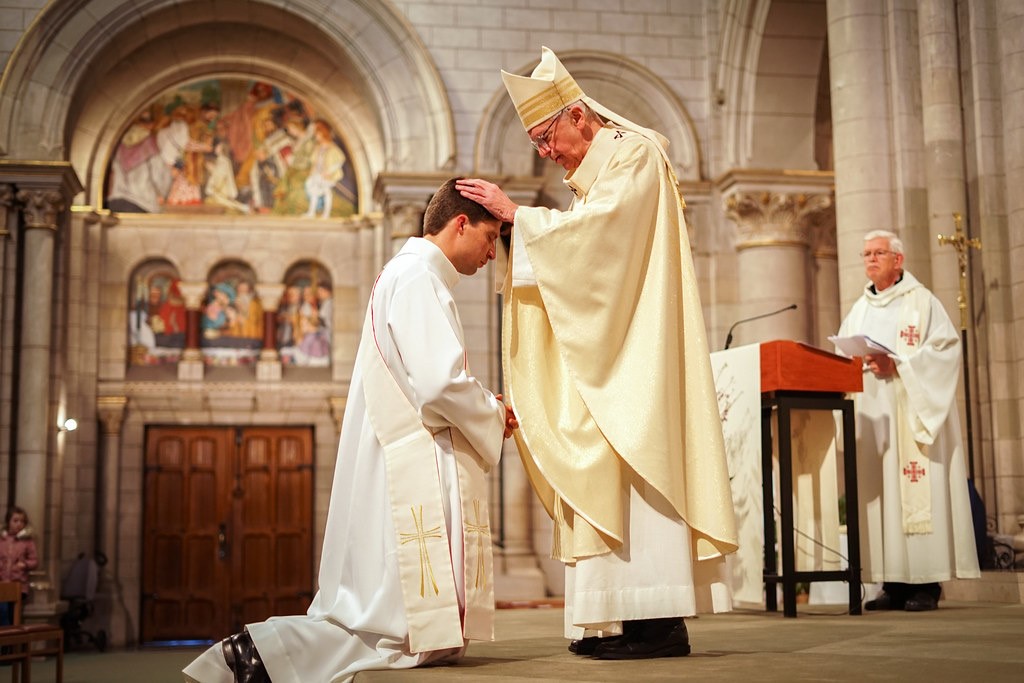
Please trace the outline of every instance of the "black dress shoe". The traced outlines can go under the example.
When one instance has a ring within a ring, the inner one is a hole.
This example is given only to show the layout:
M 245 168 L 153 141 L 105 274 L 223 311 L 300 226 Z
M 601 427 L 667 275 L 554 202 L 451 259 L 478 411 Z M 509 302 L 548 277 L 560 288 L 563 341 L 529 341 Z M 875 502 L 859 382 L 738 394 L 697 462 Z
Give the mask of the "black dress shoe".
M 905 603 L 896 599 L 889 593 L 882 591 L 875 599 L 869 600 L 864 604 L 864 608 L 869 611 L 899 610 L 904 609 Z
M 596 658 L 606 660 L 624 660 L 687 656 L 691 650 L 685 624 L 681 618 L 667 619 L 644 620 L 638 623 L 638 627 L 628 630 L 624 636 L 616 642 L 600 645 L 593 654 Z
M 587 637 L 577 640 L 572 640 L 568 647 L 569 652 L 575 655 L 584 656 L 591 656 L 599 646 L 612 643 L 619 640 L 622 636 L 611 636 L 609 637 Z
M 222 649 L 227 666 L 233 673 L 235 683 L 271 683 L 271 680 L 247 629 L 243 628 L 242 632 L 228 637 L 222 641 Z
M 917 592 L 910 598 L 906 600 L 904 607 L 905 611 L 914 612 L 929 611 L 937 609 L 937 599 L 930 594 L 925 592 Z

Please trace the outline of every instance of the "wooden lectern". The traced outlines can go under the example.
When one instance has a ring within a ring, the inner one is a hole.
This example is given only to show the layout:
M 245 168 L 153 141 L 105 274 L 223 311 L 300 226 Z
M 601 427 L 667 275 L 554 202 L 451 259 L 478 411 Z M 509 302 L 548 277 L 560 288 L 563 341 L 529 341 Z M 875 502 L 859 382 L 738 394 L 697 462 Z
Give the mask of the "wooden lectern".
M 776 584 L 782 583 L 784 617 L 796 617 L 796 583 L 801 582 L 843 580 L 849 583 L 849 614 L 861 614 L 861 593 L 855 433 L 853 401 L 844 394 L 863 391 L 862 358 L 850 359 L 793 341 L 779 340 L 760 344 L 762 412 L 762 465 L 764 512 L 764 580 L 766 588 L 766 611 L 777 611 Z M 840 410 L 843 422 L 844 473 L 848 545 L 848 569 L 833 571 L 796 571 L 795 563 L 791 415 L 791 410 Z M 777 411 L 779 436 L 780 538 L 782 565 L 779 573 L 775 548 L 774 497 L 772 481 L 773 465 L 773 441 L 771 431 L 772 409 Z

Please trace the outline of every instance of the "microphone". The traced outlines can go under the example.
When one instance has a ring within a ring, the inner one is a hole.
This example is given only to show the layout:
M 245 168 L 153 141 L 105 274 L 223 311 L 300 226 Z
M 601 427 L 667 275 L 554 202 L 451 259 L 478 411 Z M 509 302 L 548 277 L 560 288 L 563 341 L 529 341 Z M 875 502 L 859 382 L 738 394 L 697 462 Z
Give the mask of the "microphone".
M 728 349 L 733 339 L 733 331 L 737 325 L 748 322 L 776 315 L 789 310 L 796 310 L 798 305 L 794 303 L 788 306 L 775 311 L 736 321 L 729 329 L 723 350 Z

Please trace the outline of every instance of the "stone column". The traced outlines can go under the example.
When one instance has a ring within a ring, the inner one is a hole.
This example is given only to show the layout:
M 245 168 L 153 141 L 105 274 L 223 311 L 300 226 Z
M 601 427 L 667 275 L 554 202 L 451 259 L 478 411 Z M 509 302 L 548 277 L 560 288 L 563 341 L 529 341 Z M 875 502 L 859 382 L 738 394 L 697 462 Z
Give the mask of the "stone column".
M 46 487 L 48 472 L 48 449 L 57 427 L 51 419 L 50 410 L 51 333 L 54 280 L 54 254 L 58 215 L 65 209 L 61 193 L 54 190 L 20 190 L 16 198 L 23 203 L 24 223 L 24 269 L 22 281 L 22 315 L 19 344 L 19 379 L 17 400 L 19 405 L 15 486 L 17 504 L 24 508 L 37 532 L 45 529 Z
M 282 374 L 282 367 L 279 353 L 276 347 L 276 336 L 277 312 L 285 287 L 283 283 L 258 283 L 254 286 L 264 312 L 264 325 L 263 346 L 256 367 L 257 379 L 263 381 L 280 381 Z
M 832 346 L 826 337 L 837 334 L 841 324 L 843 315 L 840 308 L 838 273 L 838 259 L 835 226 L 835 213 L 822 216 L 822 223 L 816 226 L 812 233 L 811 248 L 813 267 L 813 309 L 815 317 L 811 341 L 817 347 L 831 350 Z
M 51 408 L 52 339 L 55 241 L 59 217 L 66 205 L 60 192 L 45 188 L 18 191 L 17 198 L 23 205 L 24 225 L 24 269 L 21 288 L 22 310 L 19 346 L 18 425 L 14 483 L 15 501 L 25 509 L 37 534 L 37 544 L 43 557 L 38 567 L 30 573 L 32 612 L 48 613 L 58 599 L 56 553 L 51 550 L 58 534 L 59 520 L 47 519 L 50 447 L 57 428 Z
M 15 339 L 18 387 L 15 398 L 17 414 L 17 438 L 15 443 L 13 501 L 25 508 L 38 537 L 41 564 L 29 577 L 33 587 L 31 614 L 33 618 L 50 618 L 56 610 L 60 551 L 60 486 L 52 482 L 51 458 L 56 459 L 56 415 L 51 393 L 53 365 L 52 334 L 56 312 L 53 307 L 56 275 L 55 253 L 57 231 L 66 227 L 68 219 L 66 212 L 71 200 L 82 188 L 68 163 L 15 163 L 0 164 L 0 178 L 12 183 L 17 190 L 15 196 L 22 212 L 23 254 L 21 280 L 21 317 L 14 323 L 20 326 Z
M 998 440 L 995 455 L 995 498 L 999 531 L 1006 533 L 1018 533 L 1017 516 L 1024 507 L 1021 500 L 1020 471 L 1020 446 L 1024 436 L 1024 389 L 1021 378 L 1021 367 L 1024 357 L 1016 343 L 1024 329 L 1024 270 L 1020 266 L 1020 255 L 1024 253 L 1024 194 L 1020 190 L 1024 185 L 1024 148 L 1024 52 L 1020 49 L 1021 31 L 1024 26 L 1024 5 L 1012 0 L 999 0 L 995 3 L 998 32 L 999 54 L 998 70 L 1000 93 L 1002 140 L 1001 147 L 1005 160 L 1005 181 L 1002 189 L 1005 199 L 1005 225 L 993 224 L 991 228 L 997 239 L 985 242 L 985 252 L 990 254 L 991 244 L 1004 244 L 1012 291 L 1003 295 L 1012 301 L 1012 321 L 1006 327 L 1013 331 L 1008 335 L 1016 368 L 1016 381 L 993 396 L 992 417 Z M 993 294 L 988 305 L 1000 305 L 998 298 Z M 986 279 L 986 287 L 994 286 L 995 282 Z
M 208 286 L 206 282 L 187 282 L 181 281 L 179 286 L 186 308 L 186 341 L 184 350 L 178 364 L 178 379 L 184 381 L 202 381 L 204 374 L 204 366 L 200 345 L 201 323 L 201 306 Z
M 917 5 L 920 47 L 923 127 L 929 222 L 926 228 L 931 256 L 931 289 L 946 306 L 954 321 L 958 323 L 957 306 L 959 268 L 956 250 L 940 245 L 934 234 L 952 235 L 955 229 L 953 212 L 966 216 L 966 197 L 963 126 L 961 108 L 956 9 L 954 0 L 921 0 Z M 965 227 L 971 237 L 971 226 L 968 220 Z
M 100 459 L 99 464 L 96 545 L 98 551 L 103 552 L 114 565 L 117 557 L 120 490 L 120 436 L 127 400 L 125 396 L 100 396 L 97 400 L 97 415 L 101 428 Z
M 862 260 L 857 254 L 862 251 L 863 235 L 871 230 L 892 227 L 894 215 L 893 199 L 892 142 L 888 89 L 884 86 L 889 80 L 885 41 L 888 31 L 885 12 L 887 3 L 880 0 L 827 0 L 828 36 L 833 129 L 838 260 L 842 311 L 848 310 L 856 298 L 860 296 L 865 278 Z
M 811 341 L 815 324 L 813 301 L 815 292 L 810 253 L 811 237 L 817 229 L 830 229 L 834 222 L 831 173 L 814 171 L 756 170 L 734 169 L 718 180 L 724 212 L 737 226 L 736 249 L 737 311 L 732 322 L 774 312 L 796 303 L 798 309 L 736 326 L 732 345 L 781 339 Z
M 15 198 L 16 189 L 11 183 L 0 183 L 0 469 L 0 492 L 7 497 L 12 483 L 8 481 L 11 443 L 9 439 L 15 415 L 13 389 L 13 354 L 16 343 L 16 333 L 14 321 L 16 282 L 15 275 L 17 270 L 15 261 L 17 252 L 16 240 L 12 239 L 16 231 L 18 215 Z
M 99 451 L 99 469 L 96 514 L 96 549 L 107 557 L 107 563 L 101 570 L 97 594 L 97 615 L 99 623 L 109 623 L 109 635 L 112 642 L 121 643 L 126 642 L 128 621 L 119 576 L 119 546 L 121 447 L 121 427 L 124 420 L 127 396 L 100 396 L 97 400 L 97 415 L 101 428 L 101 438 Z

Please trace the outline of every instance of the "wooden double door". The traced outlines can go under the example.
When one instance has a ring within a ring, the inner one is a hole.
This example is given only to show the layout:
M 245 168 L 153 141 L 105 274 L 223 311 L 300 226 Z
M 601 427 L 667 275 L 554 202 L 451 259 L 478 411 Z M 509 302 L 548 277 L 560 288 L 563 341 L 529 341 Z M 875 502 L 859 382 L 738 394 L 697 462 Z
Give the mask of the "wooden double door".
M 187 640 L 217 640 L 240 630 L 243 625 L 273 616 L 305 613 L 313 593 L 313 507 L 312 428 L 149 427 L 146 434 L 144 484 L 144 519 L 141 640 L 145 643 Z

